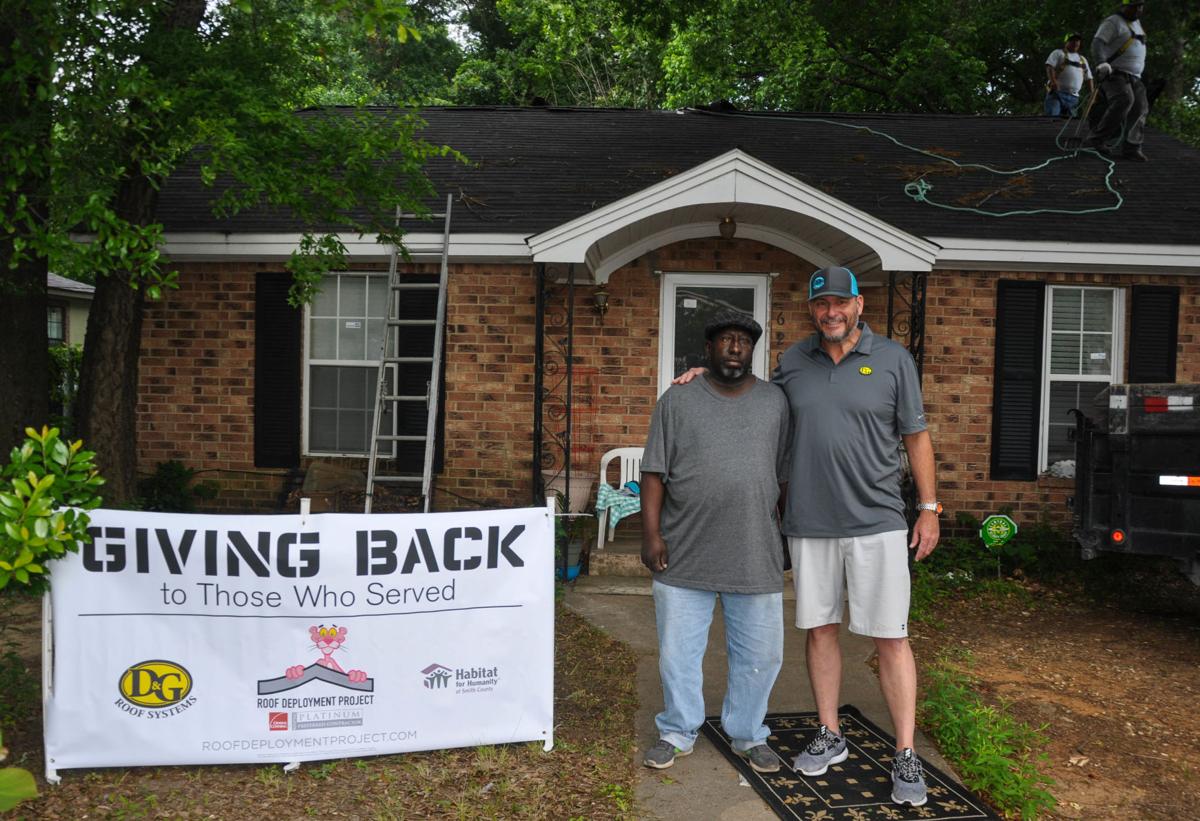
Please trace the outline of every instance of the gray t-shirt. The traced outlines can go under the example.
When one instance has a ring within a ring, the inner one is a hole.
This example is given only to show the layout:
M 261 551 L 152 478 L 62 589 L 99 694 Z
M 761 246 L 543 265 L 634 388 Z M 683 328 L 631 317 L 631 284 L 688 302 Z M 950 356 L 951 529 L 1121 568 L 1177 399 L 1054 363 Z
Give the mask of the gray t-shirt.
M 1093 41 L 1093 55 L 1097 61 L 1109 60 L 1113 71 L 1123 71 L 1138 77 L 1143 73 L 1146 54 L 1145 42 L 1135 38 L 1119 56 L 1115 53 L 1135 35 L 1146 36 L 1140 20 L 1129 22 L 1121 14 L 1113 14 L 1106 18 L 1098 28 Z
M 789 347 L 771 379 L 785 390 L 793 419 L 792 460 L 783 532 L 790 536 L 817 538 L 846 538 L 907 529 L 900 489 L 901 468 L 900 437 L 927 429 L 918 377 L 913 358 L 905 348 L 892 340 L 874 335 L 865 323 L 859 323 L 862 333 L 856 347 L 835 366 L 814 335 Z
M 782 591 L 783 576 L 781 539 L 775 512 L 781 482 L 786 481 L 790 421 L 786 398 L 777 387 L 758 379 L 750 390 L 732 398 L 718 393 L 704 376 L 684 385 L 671 386 L 660 398 L 654 410 L 641 465 L 642 472 L 661 474 L 665 489 L 660 527 L 668 552 L 668 569 L 654 575 L 657 581 L 674 586 L 734 593 L 772 593 Z

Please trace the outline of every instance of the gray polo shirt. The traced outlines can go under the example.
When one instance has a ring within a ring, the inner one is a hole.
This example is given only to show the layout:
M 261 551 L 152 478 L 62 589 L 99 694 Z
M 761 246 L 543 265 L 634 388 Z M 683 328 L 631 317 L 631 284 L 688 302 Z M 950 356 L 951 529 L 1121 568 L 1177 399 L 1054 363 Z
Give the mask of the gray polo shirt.
M 656 580 L 673 586 L 733 593 L 777 593 L 783 589 L 782 544 L 775 511 L 781 482 L 786 481 L 790 417 L 784 394 L 772 384 L 756 379 L 752 388 L 733 398 L 720 393 L 702 376 L 685 385 L 673 385 L 660 398 L 654 410 L 641 465 L 642 472 L 661 474 L 665 492 L 659 527 L 668 549 L 668 569 L 653 575 Z
M 772 378 L 786 392 L 793 423 L 791 471 L 783 530 L 788 536 L 838 538 L 907 529 L 900 489 L 901 468 L 900 437 L 927 429 L 919 381 L 913 358 L 904 347 L 891 340 L 874 335 L 866 323 L 860 322 L 861 336 L 855 347 L 836 365 L 821 348 L 816 334 L 786 349 Z

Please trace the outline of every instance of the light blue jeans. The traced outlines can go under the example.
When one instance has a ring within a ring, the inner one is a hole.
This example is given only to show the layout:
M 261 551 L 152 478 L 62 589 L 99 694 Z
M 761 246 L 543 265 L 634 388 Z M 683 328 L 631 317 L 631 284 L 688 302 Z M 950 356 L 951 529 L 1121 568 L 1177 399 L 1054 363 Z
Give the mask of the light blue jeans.
M 705 715 L 702 665 L 716 598 L 720 596 L 724 616 L 728 662 L 728 680 L 721 716 L 722 726 L 737 750 L 745 750 L 765 742 L 770 732 L 763 722 L 770 693 L 782 664 L 783 638 L 783 593 L 753 594 L 721 593 L 673 586 L 654 581 L 653 588 L 665 709 L 655 717 L 660 737 L 682 750 L 691 750 Z
M 1079 101 L 1079 96 L 1056 90 L 1048 92 L 1044 102 L 1044 110 L 1046 115 L 1053 117 L 1070 118 Z

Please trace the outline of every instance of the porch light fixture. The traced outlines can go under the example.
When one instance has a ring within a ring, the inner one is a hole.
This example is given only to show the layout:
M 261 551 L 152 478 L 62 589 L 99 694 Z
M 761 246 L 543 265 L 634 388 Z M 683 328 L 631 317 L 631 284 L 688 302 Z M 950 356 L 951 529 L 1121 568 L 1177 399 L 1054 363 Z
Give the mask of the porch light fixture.
M 608 301 L 609 295 L 604 285 L 598 285 L 593 292 L 593 303 L 596 310 L 601 316 L 605 315 L 608 310 Z
M 722 219 L 718 225 L 718 229 L 720 236 L 724 239 L 728 240 L 733 238 L 736 232 L 737 224 L 732 216 L 727 216 Z

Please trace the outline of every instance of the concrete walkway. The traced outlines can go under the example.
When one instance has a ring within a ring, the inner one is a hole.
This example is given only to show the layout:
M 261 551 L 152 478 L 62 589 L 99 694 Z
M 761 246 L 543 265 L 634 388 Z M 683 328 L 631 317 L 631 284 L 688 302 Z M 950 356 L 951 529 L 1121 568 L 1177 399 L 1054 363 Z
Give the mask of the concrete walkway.
M 757 795 L 703 735 L 698 738 L 693 755 L 680 759 L 668 770 L 654 770 L 641 766 L 642 752 L 658 739 L 653 716 L 662 709 L 653 602 L 648 578 L 597 576 L 584 576 L 566 590 L 565 604 L 602 630 L 629 645 L 638 656 L 637 679 L 639 706 L 636 718 L 637 748 L 635 755 L 640 776 L 636 794 L 639 818 L 656 818 L 665 821 L 704 819 L 726 819 L 733 821 L 776 818 L 775 814 Z M 852 704 L 887 733 L 893 729 L 875 674 L 867 663 L 875 652 L 871 639 L 851 634 L 843 626 L 842 639 L 844 666 L 841 704 Z M 805 664 L 803 631 L 788 627 L 785 632 L 784 664 L 770 699 L 770 712 L 814 711 Z M 717 608 L 704 665 L 706 714 L 718 714 L 724 695 L 727 664 L 722 619 Z M 948 774 L 951 770 L 918 729 L 917 753 Z M 794 599 L 790 590 L 785 595 L 785 625 L 794 621 Z

